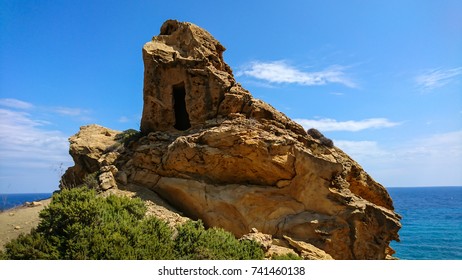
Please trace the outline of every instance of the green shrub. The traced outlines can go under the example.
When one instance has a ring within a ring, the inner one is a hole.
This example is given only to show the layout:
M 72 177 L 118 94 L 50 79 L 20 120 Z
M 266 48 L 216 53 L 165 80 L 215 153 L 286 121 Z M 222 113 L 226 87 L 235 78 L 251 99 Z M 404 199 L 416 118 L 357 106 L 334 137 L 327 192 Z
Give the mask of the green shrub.
M 116 140 L 124 144 L 125 148 L 127 146 L 132 142 L 137 140 L 142 137 L 142 133 L 134 129 L 128 129 L 124 131 L 116 136 Z
M 271 260 L 303 260 L 303 258 L 293 253 L 288 253 L 284 255 L 276 255 L 272 256 Z
M 87 186 L 88 188 L 97 190 L 99 187 L 99 181 L 98 179 L 99 171 L 88 174 L 83 178 L 83 185 Z
M 86 188 L 72 188 L 53 195 L 52 203 L 40 213 L 41 220 L 37 228 L 29 234 L 21 236 L 6 245 L 6 256 L 11 259 L 170 259 L 174 257 L 171 249 L 174 243 L 171 239 L 172 231 L 166 224 L 154 218 L 144 218 L 146 210 L 144 203 L 139 199 L 132 199 L 124 197 L 112 196 L 105 198 L 96 195 L 96 191 Z
M 7 255 L 0 249 L 0 260 L 6 260 L 7 259 Z
M 6 244 L 5 249 L 5 259 L 26 260 L 41 259 L 48 260 L 55 259 L 59 259 L 60 255 L 57 249 L 57 247 L 52 244 L 50 240 L 46 238 L 44 233 L 40 233 L 34 230 L 32 230 L 30 234 L 22 234 L 16 239 Z
M 218 259 L 223 260 L 227 259 L 232 260 L 259 259 L 263 259 L 264 255 L 264 252 L 256 242 L 247 240 L 238 240 L 230 233 L 218 228 L 213 228 L 205 230 L 201 221 L 189 221 L 178 228 L 178 234 L 175 241 L 175 250 L 178 259 Z
M 21 236 L 5 245 L 5 252 L 0 252 L 0 258 L 11 259 L 158 259 L 263 259 L 263 252 L 255 241 L 239 241 L 232 234 L 221 229 L 214 228 L 206 230 L 201 222 L 188 222 L 177 228 L 176 238 L 173 240 L 173 230 L 164 222 L 154 217 L 145 217 L 146 207 L 140 199 L 133 199 L 125 197 L 110 196 L 106 198 L 96 195 L 95 190 L 84 188 L 64 189 L 54 195 L 51 204 L 39 213 L 41 220 L 36 229 L 25 235 Z

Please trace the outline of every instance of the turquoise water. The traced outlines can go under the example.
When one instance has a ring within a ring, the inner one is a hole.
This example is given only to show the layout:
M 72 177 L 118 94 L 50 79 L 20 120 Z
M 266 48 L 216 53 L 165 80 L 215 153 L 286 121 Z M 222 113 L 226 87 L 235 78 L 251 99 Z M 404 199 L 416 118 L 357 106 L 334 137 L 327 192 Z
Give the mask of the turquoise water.
M 395 209 L 402 217 L 402 229 L 399 231 L 401 242 L 392 242 L 391 246 L 398 252 L 394 255 L 401 259 L 421 260 L 426 259 L 442 260 L 455 259 L 462 260 L 462 187 L 427 187 L 423 188 L 415 187 L 410 188 L 389 188 L 388 190 L 394 202 Z M 44 199 L 51 197 L 52 193 L 44 193 L 40 194 L 0 194 L 0 210 L 6 209 L 22 205 L 27 201 L 34 201 Z
M 426 259 L 437 260 L 441 260 L 462 259 L 462 187 L 423 187 L 421 188 L 389 188 L 388 191 L 394 201 L 395 211 L 399 213 L 402 217 L 402 229 L 399 231 L 401 242 L 392 242 L 391 246 L 398 252 L 394 255 L 401 259 L 422 260 Z
M 53 195 L 50 193 L 30 193 L 26 194 L 0 194 L 0 211 L 12 208 L 23 205 L 25 202 L 29 202 L 41 200 L 46 199 L 51 197 Z

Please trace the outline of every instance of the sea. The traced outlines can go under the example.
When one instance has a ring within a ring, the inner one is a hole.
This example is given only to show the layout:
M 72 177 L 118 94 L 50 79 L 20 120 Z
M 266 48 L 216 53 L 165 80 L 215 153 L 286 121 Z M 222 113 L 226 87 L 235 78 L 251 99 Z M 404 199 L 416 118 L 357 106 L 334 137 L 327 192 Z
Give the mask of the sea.
M 400 238 L 400 242 L 393 242 L 389 245 L 397 252 L 394 256 L 400 259 L 413 260 L 462 260 L 462 187 L 415 187 L 401 188 L 387 188 L 394 203 L 395 211 L 402 216 L 402 227 L 399 232 Z
M 400 242 L 392 241 L 391 246 L 396 252 L 395 257 L 406 260 L 462 260 L 462 187 L 400 187 L 387 189 L 393 200 L 396 212 L 402 216 L 402 227 L 399 232 L 400 238 Z M 41 200 L 51 197 L 52 193 L 30 193 L 28 194 L 0 194 L 0 211 L 16 207 L 22 205 L 26 202 Z
M 50 198 L 52 195 L 52 193 L 26 193 L 22 194 L 0 194 L 0 211 L 2 211 L 20 206 L 24 205 L 27 201 L 28 202 L 38 201 Z

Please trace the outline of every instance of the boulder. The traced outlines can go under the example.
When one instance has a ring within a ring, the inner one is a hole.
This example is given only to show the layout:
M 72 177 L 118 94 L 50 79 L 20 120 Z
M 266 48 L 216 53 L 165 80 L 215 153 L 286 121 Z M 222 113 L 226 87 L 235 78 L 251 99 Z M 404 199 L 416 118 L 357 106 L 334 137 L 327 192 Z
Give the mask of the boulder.
M 333 258 L 328 254 L 324 251 L 316 247 L 311 244 L 301 241 L 297 241 L 287 236 L 284 236 L 284 239 L 288 241 L 289 245 L 292 247 L 299 253 L 301 257 L 307 260 L 333 260 Z
M 241 237 L 240 240 L 251 240 L 256 242 L 261 245 L 262 249 L 266 252 L 272 247 L 272 237 L 271 235 L 258 232 L 258 230 L 254 228 L 252 228 L 251 232 Z
M 84 183 L 85 178 L 92 174 L 97 174 L 101 189 L 106 190 L 115 186 L 114 174 L 117 174 L 117 168 L 113 164 L 120 154 L 113 151 L 115 148 L 124 145 L 116 139 L 121 132 L 116 130 L 109 129 L 98 125 L 87 125 L 81 127 L 79 133 L 69 138 L 70 146 L 69 152 L 73 159 L 75 165 L 67 169 L 60 181 L 60 188 L 66 188 L 78 186 Z

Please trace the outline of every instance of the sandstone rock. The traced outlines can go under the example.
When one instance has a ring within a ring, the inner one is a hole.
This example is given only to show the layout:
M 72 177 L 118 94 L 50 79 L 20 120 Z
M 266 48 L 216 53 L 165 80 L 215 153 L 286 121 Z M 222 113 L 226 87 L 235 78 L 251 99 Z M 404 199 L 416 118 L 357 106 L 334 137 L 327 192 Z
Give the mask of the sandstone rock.
M 41 206 L 42 204 L 42 203 L 38 201 L 35 201 L 31 202 L 26 202 L 25 201 L 24 206 L 30 207 L 34 207 Z
M 70 152 L 76 164 L 64 174 L 62 182 L 81 182 L 84 175 L 96 172 L 112 174 L 111 189 L 118 185 L 114 178 L 125 185 L 138 185 L 155 192 L 188 217 L 202 219 L 207 226 L 221 227 L 241 237 L 254 228 L 261 232 L 279 238 L 286 236 L 295 242 L 306 258 L 325 258 L 318 249 L 337 259 L 384 259 L 390 255 L 389 242 L 398 238 L 400 216 L 393 211 L 393 203 L 385 188 L 374 180 L 352 159 L 342 151 L 315 134 L 310 135 L 298 124 L 262 101 L 255 99 L 235 81 L 230 68 L 223 60 L 224 47 L 206 31 L 193 24 L 169 20 L 162 26 L 160 34 L 143 47 L 143 58 L 145 66 L 144 93 L 144 105 L 141 126 L 142 136 L 123 149 L 116 149 L 118 132 L 96 126 L 82 127 L 79 133 L 72 137 Z M 101 168 L 112 165 L 117 168 L 116 175 Z
M 143 47 L 143 58 L 145 65 L 144 94 L 144 102 L 143 117 L 141 123 L 141 130 L 145 133 L 158 130 L 170 130 L 175 127 L 180 130 L 184 130 L 217 116 L 218 109 L 226 88 L 232 87 L 231 71 L 228 65 L 223 61 L 222 54 L 225 48 L 206 31 L 190 23 L 181 23 L 170 19 L 162 26 L 160 35 L 155 37 Z M 171 110 L 175 106 L 176 110 Z
M 252 228 L 252 232 L 245 235 L 240 238 L 240 240 L 252 240 L 260 244 L 262 248 L 265 252 L 269 250 L 272 245 L 272 237 L 271 235 L 258 232 L 258 230 L 254 228 Z
M 284 236 L 284 239 L 288 241 L 288 242 L 304 259 L 309 260 L 333 260 L 333 258 L 328 254 L 324 251 L 316 247 L 311 244 L 301 241 L 297 241 L 287 236 Z
M 98 177 L 99 181 L 99 185 L 102 190 L 107 190 L 118 186 L 117 185 L 114 175 L 117 174 L 118 170 L 115 166 L 111 165 L 109 166 L 104 166 L 100 169 L 100 173 Z
M 190 219 L 182 215 L 182 213 L 176 210 L 158 195 L 154 192 L 144 187 L 133 184 L 128 184 L 119 188 L 114 188 L 110 189 L 103 193 L 103 195 L 113 195 L 131 197 L 137 197 L 141 198 L 144 202 L 147 209 L 146 216 L 154 216 L 164 221 L 173 229 L 177 226 L 184 223 Z
M 96 172 L 104 165 L 108 165 L 112 159 L 108 161 L 108 159 L 114 156 L 108 154 L 108 150 L 114 145 L 120 144 L 116 140 L 116 136 L 121 132 L 96 125 L 88 125 L 80 128 L 79 133 L 69 138 L 70 146 L 69 152 L 72 157 L 75 164 L 74 166 L 67 169 L 60 182 L 60 187 L 73 187 L 82 184 L 86 175 Z
M 116 180 L 122 184 L 122 185 L 126 185 L 128 182 L 127 174 L 124 172 L 118 172 L 116 178 Z
M 290 254 L 297 255 L 299 254 L 293 250 L 293 249 L 277 245 L 272 245 L 265 254 L 265 258 L 270 259 L 276 256 L 281 256 Z
M 42 203 L 38 201 L 34 201 L 31 203 L 31 207 L 35 207 L 43 205 L 42 204 Z

